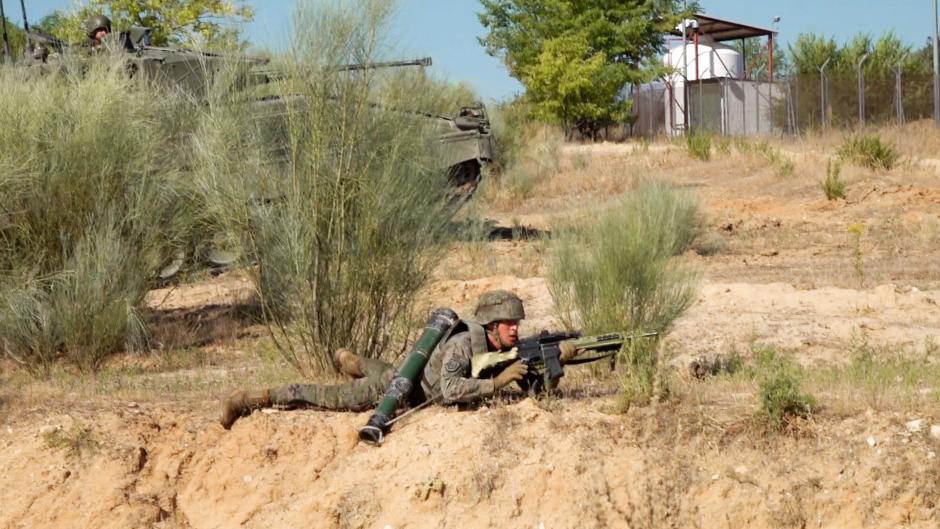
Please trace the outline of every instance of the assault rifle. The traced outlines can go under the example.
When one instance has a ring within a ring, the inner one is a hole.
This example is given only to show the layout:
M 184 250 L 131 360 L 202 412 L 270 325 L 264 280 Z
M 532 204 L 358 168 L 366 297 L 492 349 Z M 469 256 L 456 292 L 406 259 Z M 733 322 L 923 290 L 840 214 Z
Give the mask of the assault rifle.
M 516 347 L 506 352 L 495 352 L 475 354 L 471 359 L 471 377 L 476 378 L 491 378 L 515 361 L 520 360 L 529 367 L 528 373 L 518 383 L 523 390 L 537 392 L 554 388 L 564 372 L 560 358 L 562 341 L 573 340 L 573 344 L 579 354 L 565 364 L 582 364 L 613 357 L 622 348 L 625 343 L 636 338 L 657 336 L 655 332 L 633 335 L 626 335 L 615 333 L 585 337 L 578 333 L 551 333 L 543 330 L 540 334 L 521 339 Z

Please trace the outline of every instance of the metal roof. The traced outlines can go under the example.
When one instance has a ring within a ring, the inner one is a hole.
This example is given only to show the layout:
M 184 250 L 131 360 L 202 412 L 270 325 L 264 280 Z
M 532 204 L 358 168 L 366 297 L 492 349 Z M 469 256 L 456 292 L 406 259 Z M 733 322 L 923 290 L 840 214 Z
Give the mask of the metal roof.
M 772 30 L 721 19 L 701 14 L 696 14 L 691 17 L 698 22 L 700 35 L 707 35 L 717 42 L 754 37 L 769 36 L 775 35 L 777 32 Z M 671 34 L 681 36 L 681 31 L 673 30 Z

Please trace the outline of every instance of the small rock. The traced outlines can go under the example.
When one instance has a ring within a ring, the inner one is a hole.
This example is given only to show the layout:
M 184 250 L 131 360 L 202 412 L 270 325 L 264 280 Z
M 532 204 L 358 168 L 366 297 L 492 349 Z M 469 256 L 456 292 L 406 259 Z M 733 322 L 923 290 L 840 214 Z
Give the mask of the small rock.
M 921 431 L 924 425 L 924 419 L 916 419 L 906 423 L 905 426 L 908 431 L 912 433 L 916 433 Z
M 935 439 L 940 439 L 940 424 L 936 424 L 938 425 L 932 425 L 930 428 L 930 436 Z
M 760 253 L 761 256 L 767 257 L 771 257 L 779 255 L 779 251 L 777 250 L 765 250 Z
M 129 402 L 127 405 L 128 408 L 138 408 L 139 406 L 139 404 L 135 402 Z
M 927 454 L 927 458 L 928 460 L 936 458 L 936 453 L 932 451 L 929 451 Z
M 869 436 L 867 439 L 867 443 L 870 447 L 874 447 L 876 445 L 876 441 L 874 437 L 873 436 Z
M 47 425 L 39 428 L 39 433 L 42 435 L 49 435 L 56 432 L 60 430 L 60 426 L 56 425 Z
M 8 434 L 13 434 L 13 430 L 12 427 L 7 427 L 6 431 L 7 431 Z
M 734 468 L 734 471 L 738 474 L 745 474 L 749 471 L 747 467 L 743 465 L 739 465 Z
M 243 481 L 246 483 L 251 483 L 253 479 L 251 475 L 246 475 L 243 477 Z
M 715 474 L 710 478 L 713 480 L 717 480 L 721 477 L 720 476 L 719 474 Z

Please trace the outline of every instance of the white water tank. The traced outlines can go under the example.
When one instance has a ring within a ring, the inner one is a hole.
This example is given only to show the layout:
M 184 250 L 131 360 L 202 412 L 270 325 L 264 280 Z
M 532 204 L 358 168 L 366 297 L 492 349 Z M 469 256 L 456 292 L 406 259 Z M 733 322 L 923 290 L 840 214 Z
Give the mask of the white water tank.
M 692 42 L 688 42 L 683 48 L 681 44 L 669 50 L 663 57 L 663 63 L 667 66 L 674 69 L 674 73 L 669 76 L 671 82 L 676 82 L 683 78 L 682 71 L 685 66 L 687 73 L 686 78 L 690 80 L 716 78 L 742 78 L 744 69 L 743 58 L 740 52 L 729 46 L 712 42 L 699 42 L 697 46 L 698 62 L 698 71 L 696 71 L 696 45 Z
M 684 47 L 681 43 L 669 50 L 663 57 L 663 63 L 673 71 L 666 76 L 667 90 L 665 104 L 667 132 L 672 135 L 681 134 L 685 128 L 686 119 L 685 112 L 685 102 L 686 78 L 694 83 L 697 79 L 728 78 L 740 79 L 743 77 L 744 63 L 742 54 L 732 47 L 711 41 L 700 41 L 697 45 L 690 41 Z M 687 74 L 684 79 L 682 73 L 684 67 Z M 698 64 L 696 69 L 696 51 L 698 58 Z

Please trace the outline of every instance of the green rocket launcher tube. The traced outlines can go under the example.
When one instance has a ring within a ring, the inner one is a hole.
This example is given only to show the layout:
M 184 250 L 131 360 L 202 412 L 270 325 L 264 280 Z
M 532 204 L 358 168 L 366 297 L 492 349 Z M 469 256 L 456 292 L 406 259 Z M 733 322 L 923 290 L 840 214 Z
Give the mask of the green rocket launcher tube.
M 431 353 L 445 335 L 458 322 L 458 315 L 449 308 L 438 308 L 432 312 L 424 332 L 414 345 L 392 381 L 379 405 L 367 423 L 359 432 L 359 439 L 364 442 L 377 445 L 381 443 L 388 428 L 388 424 L 401 404 L 409 395 L 415 383 L 418 383 Z

